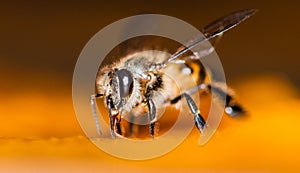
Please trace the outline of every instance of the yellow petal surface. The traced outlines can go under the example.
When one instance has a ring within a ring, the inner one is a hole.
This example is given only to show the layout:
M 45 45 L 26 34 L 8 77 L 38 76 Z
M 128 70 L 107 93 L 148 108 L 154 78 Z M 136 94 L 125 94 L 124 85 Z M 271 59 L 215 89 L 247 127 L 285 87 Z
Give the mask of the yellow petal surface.
M 248 77 L 234 82 L 231 86 L 236 89 L 239 101 L 247 108 L 248 112 L 245 116 L 238 118 L 231 118 L 224 115 L 218 130 L 207 144 L 203 146 L 198 146 L 199 133 L 195 127 L 184 142 L 175 149 L 167 154 L 155 159 L 140 161 L 133 161 L 116 158 L 100 150 L 86 138 L 77 121 L 73 108 L 71 95 L 56 94 L 48 95 L 37 92 L 26 92 L 16 95 L 2 95 L 1 100 L 0 119 L 1 123 L 0 130 L 0 172 L 125 172 L 235 172 L 295 172 L 300 171 L 300 108 L 299 92 L 288 80 L 272 75 Z

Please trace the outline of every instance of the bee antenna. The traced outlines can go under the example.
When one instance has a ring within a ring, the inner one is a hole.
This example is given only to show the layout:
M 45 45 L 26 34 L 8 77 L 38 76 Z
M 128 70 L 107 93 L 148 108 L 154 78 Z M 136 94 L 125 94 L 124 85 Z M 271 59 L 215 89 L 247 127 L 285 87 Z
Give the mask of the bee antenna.
M 92 108 L 93 114 L 93 115 L 95 122 L 98 134 L 101 135 L 102 135 L 102 133 L 99 123 L 97 114 L 96 110 L 96 106 L 95 101 L 96 103 L 96 98 L 101 97 L 105 94 L 92 94 L 90 97 L 90 103 Z
M 185 48 L 179 51 L 172 55 L 169 59 L 164 62 L 157 64 L 151 65 L 153 66 L 149 69 L 156 70 L 154 69 L 164 68 L 167 64 L 171 62 L 185 53 L 189 50 L 202 43 L 222 34 L 237 25 L 257 12 L 257 9 L 245 9 L 247 10 L 243 10 L 235 12 L 234 12 L 222 18 L 218 19 L 214 21 L 208 25 L 202 30 L 204 37 L 201 37 L 185 47 Z

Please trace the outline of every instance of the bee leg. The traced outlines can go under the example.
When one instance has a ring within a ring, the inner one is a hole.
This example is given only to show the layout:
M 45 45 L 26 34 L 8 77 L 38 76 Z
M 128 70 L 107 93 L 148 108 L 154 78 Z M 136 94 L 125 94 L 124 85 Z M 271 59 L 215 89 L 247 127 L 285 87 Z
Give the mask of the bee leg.
M 101 128 L 99 124 L 98 118 L 96 110 L 96 98 L 103 96 L 99 94 L 94 94 L 90 96 L 90 103 L 92 108 L 93 114 L 93 115 L 95 122 L 98 134 L 101 135 L 102 133 Z
M 183 93 L 181 96 L 186 98 L 187 103 L 190 109 L 190 110 L 194 116 L 194 118 L 195 124 L 199 131 L 202 133 L 205 127 L 206 127 L 206 123 L 203 117 L 201 116 L 200 111 L 195 103 L 191 97 L 191 96 L 186 93 Z
M 151 137 L 154 137 L 154 131 L 155 123 L 157 119 L 156 118 L 156 108 L 154 102 L 153 103 L 152 99 L 149 98 L 147 102 L 148 106 L 149 114 L 150 125 L 149 128 Z
M 110 126 L 110 130 L 111 136 L 112 138 L 116 138 L 116 133 L 114 132 L 117 132 L 113 129 L 115 129 L 115 118 L 114 120 L 115 115 L 113 115 L 112 110 L 114 106 L 113 103 L 111 96 L 110 94 L 106 99 L 107 106 L 109 114 Z
M 118 114 L 114 116 L 113 117 L 113 130 L 115 135 L 122 135 L 121 126 L 120 124 L 121 120 L 121 119 L 118 115 Z
M 234 117 L 246 112 L 244 108 L 238 103 L 234 101 L 234 95 L 232 91 L 231 93 L 229 88 L 228 90 L 229 87 L 225 87 L 228 89 L 224 89 L 221 84 L 215 85 L 209 84 L 208 83 L 207 88 L 210 93 L 213 89 L 218 95 L 222 96 L 226 96 L 225 105 L 225 112 L 232 117 Z
M 246 112 L 244 108 L 238 103 L 234 101 L 234 96 L 233 92 L 228 89 L 229 87 L 228 88 L 225 84 L 221 84 L 219 83 L 215 85 L 209 84 L 205 84 L 203 83 L 199 85 L 190 89 L 191 90 L 186 91 L 186 93 L 192 94 L 196 92 L 198 92 L 198 90 L 205 90 L 211 93 L 213 91 L 217 92 L 215 93 L 221 97 L 226 96 L 225 105 L 225 112 L 232 117 L 234 117 Z M 183 95 L 180 95 L 170 100 L 171 105 L 172 104 L 176 104 L 177 102 L 181 100 L 182 96 Z
M 135 116 L 131 114 L 129 118 L 129 136 L 131 136 L 131 138 L 134 134 L 134 130 L 135 124 L 134 125 L 135 120 Z

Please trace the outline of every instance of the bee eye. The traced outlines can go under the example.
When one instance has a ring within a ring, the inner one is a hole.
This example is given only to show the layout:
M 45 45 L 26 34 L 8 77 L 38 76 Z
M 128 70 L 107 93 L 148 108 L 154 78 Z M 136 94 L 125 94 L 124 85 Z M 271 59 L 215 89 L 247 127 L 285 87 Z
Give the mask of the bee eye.
M 122 98 L 129 96 L 132 92 L 133 88 L 133 78 L 131 72 L 125 69 L 120 69 L 122 70 L 118 70 L 115 74 L 118 82 L 119 93 L 121 99 Z

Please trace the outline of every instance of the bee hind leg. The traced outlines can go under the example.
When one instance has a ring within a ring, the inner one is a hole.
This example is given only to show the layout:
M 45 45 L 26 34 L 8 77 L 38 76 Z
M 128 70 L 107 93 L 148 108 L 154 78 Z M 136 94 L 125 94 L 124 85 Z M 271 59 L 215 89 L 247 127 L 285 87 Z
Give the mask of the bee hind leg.
M 246 112 L 244 108 L 238 103 L 234 100 L 234 94 L 230 89 L 229 87 L 224 84 L 220 84 L 218 83 L 214 85 L 213 84 L 209 84 L 207 85 L 207 89 L 210 93 L 213 91 L 215 91 L 217 95 L 219 95 L 221 99 L 222 96 L 226 96 L 225 103 L 225 111 L 229 116 L 234 117 L 238 116 L 241 114 Z
M 225 111 L 229 116 L 234 117 L 238 116 L 246 112 L 244 108 L 238 103 L 235 100 L 233 91 L 231 91 L 231 89 L 223 83 L 209 84 L 205 84 L 203 83 L 199 85 L 190 89 L 185 93 L 192 94 L 199 91 L 200 90 L 204 90 L 210 92 L 208 93 L 212 93 L 213 90 L 219 98 L 217 99 L 220 99 L 225 96 L 226 97 L 225 102 Z M 175 104 L 182 99 L 182 95 L 180 95 L 170 100 L 171 105 L 172 104 Z

